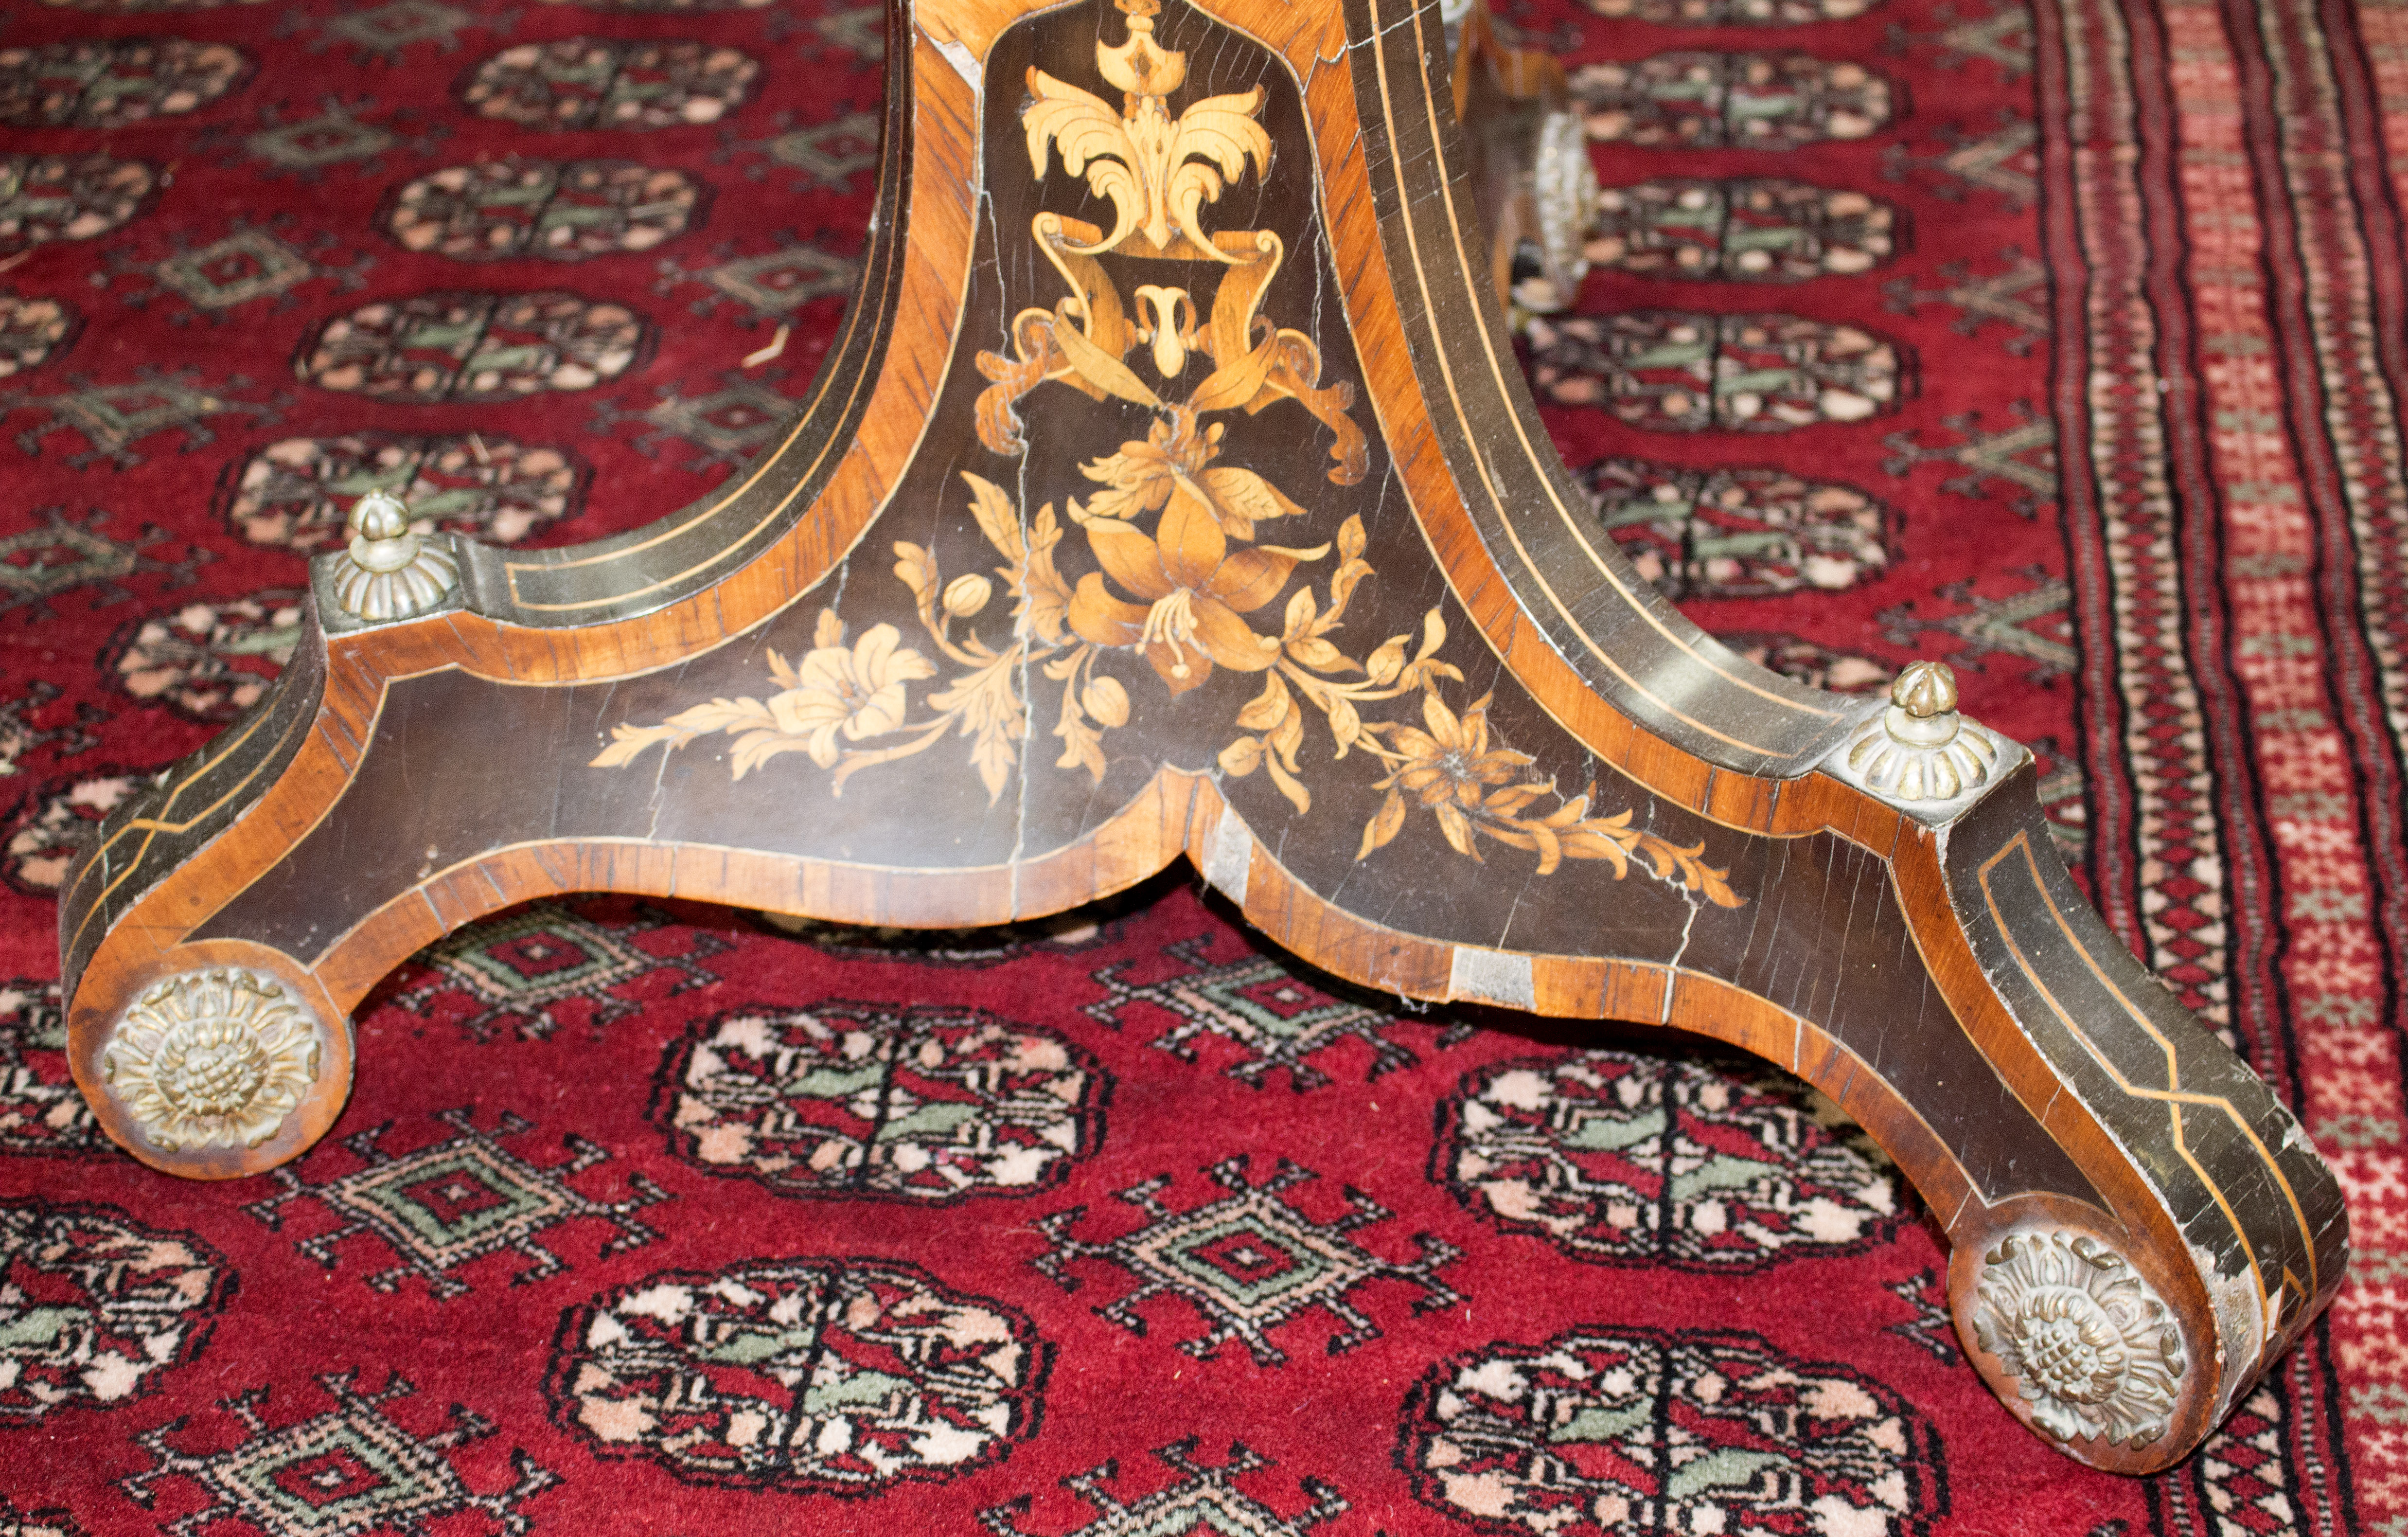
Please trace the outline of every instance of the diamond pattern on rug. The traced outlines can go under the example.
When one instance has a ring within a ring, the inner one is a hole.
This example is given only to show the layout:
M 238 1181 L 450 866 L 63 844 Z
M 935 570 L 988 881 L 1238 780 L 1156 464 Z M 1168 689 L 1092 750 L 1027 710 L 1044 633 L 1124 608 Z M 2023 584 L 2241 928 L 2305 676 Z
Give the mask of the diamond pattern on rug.
M 738 467 L 793 420 L 793 403 L 767 382 L 732 371 L 723 375 L 721 388 L 688 396 L 668 384 L 658 387 L 659 401 L 642 411 L 628 412 L 609 401 L 602 402 L 595 422 L 595 430 L 606 430 L 624 422 L 639 423 L 650 427 L 635 439 L 636 449 L 652 456 L 668 440 L 683 440 L 703 451 L 700 462 Z
M 881 127 L 879 117 L 869 112 L 853 112 L 831 121 L 800 124 L 792 114 L 781 114 L 778 122 L 781 132 L 766 140 L 744 142 L 726 136 L 717 159 L 725 160 L 738 152 L 763 154 L 767 159 L 746 166 L 743 174 L 755 180 L 768 178 L 774 165 L 803 173 L 801 179 L 788 182 L 788 191 L 800 193 L 816 186 L 843 190 L 850 187 L 852 177 L 877 165 Z
M 349 164 L 358 174 L 373 174 L 383 169 L 382 154 L 397 149 L 424 151 L 449 133 L 440 125 L 425 125 L 422 115 L 407 108 L 368 118 L 379 107 L 374 98 L 366 96 L 347 102 L 329 95 L 315 103 L 316 111 L 305 113 L 284 102 L 260 108 L 257 130 L 236 136 L 230 130 L 218 130 L 223 143 L 236 148 L 236 157 L 261 163 L 263 176 L 289 175 L 304 182 L 318 182 L 329 168 Z
M 26 394 L 0 395 L 0 417 L 25 410 L 41 413 L 48 418 L 15 434 L 15 442 L 29 455 L 41 455 L 53 436 L 65 431 L 85 446 L 64 456 L 65 466 L 79 469 L 104 461 L 121 471 L 143 465 L 147 458 L 132 446 L 159 434 L 179 432 L 179 450 L 187 453 L 217 440 L 209 420 L 230 414 L 265 425 L 276 420 L 281 400 L 260 403 L 236 399 L 232 392 L 249 387 L 249 380 L 231 375 L 222 386 L 208 386 L 195 371 L 164 372 L 142 367 L 132 382 L 103 384 L 70 374 L 65 393 L 43 395 Z
M 516 1483 L 494 1493 L 476 1493 L 464 1479 L 451 1453 L 495 1432 L 493 1422 L 455 1402 L 444 1429 L 422 1437 L 395 1423 L 385 1407 L 414 1393 L 414 1386 L 395 1372 L 374 1393 L 359 1388 L 357 1372 L 345 1370 L 317 1378 L 336 1407 L 309 1418 L 271 1429 L 262 1413 L 272 1390 L 255 1387 L 219 1403 L 246 1433 L 235 1444 L 212 1451 L 179 1451 L 167 1439 L 186 1429 L 185 1417 L 137 1434 L 135 1440 L 153 1458 L 150 1467 L 122 1480 L 119 1487 L 145 1510 L 152 1507 L 162 1480 L 192 1480 L 208 1496 L 208 1504 L 166 1523 L 161 1530 L 177 1537 L 223 1533 L 226 1521 L 245 1521 L 265 1537 L 342 1537 L 373 1530 L 430 1537 L 438 1523 L 480 1514 L 491 1532 L 515 1534 L 531 1530 L 531 1518 L 517 1506 L 558 1481 L 522 1449 L 511 1449 Z
M 1312 1060 L 1352 1041 L 1372 1053 L 1367 1079 L 1419 1064 L 1419 1056 L 1389 1033 L 1408 1023 L 1387 1011 L 1336 995 L 1298 976 L 1299 968 L 1255 951 L 1216 965 L 1204 957 L 1219 936 L 1208 934 L 1167 946 L 1161 954 L 1185 970 L 1144 985 L 1125 980 L 1136 962 L 1118 960 L 1095 973 L 1093 980 L 1107 990 L 1107 998 L 1083 1007 L 1089 1016 L 1115 1031 L 1124 1027 L 1131 1005 L 1150 1004 L 1176 1021 L 1151 1044 L 1188 1063 L 1200 1060 L 1195 1042 L 1201 1037 L 1216 1037 L 1245 1055 L 1224 1073 L 1253 1087 L 1261 1087 L 1274 1071 L 1284 1071 L 1291 1090 L 1300 1093 L 1330 1085 L 1333 1077 Z M 1471 1027 L 1454 1025 L 1440 1028 L 1435 1044 L 1443 1049 L 1470 1037 Z
M 91 587 L 90 607 L 103 607 L 129 597 L 122 580 L 137 574 L 163 574 L 170 586 L 192 580 L 198 567 L 215 557 L 195 546 L 179 561 L 169 563 L 146 553 L 165 538 L 158 529 L 145 524 L 130 541 L 114 539 L 99 531 L 110 522 L 110 514 L 96 508 L 80 517 L 71 517 L 61 508 L 43 508 L 31 513 L 36 525 L 0 537 L 0 613 L 25 607 L 43 612 L 50 599 L 80 588 Z
M 666 995 L 671 997 L 716 983 L 719 975 L 700 963 L 731 948 L 729 941 L 706 930 L 673 927 L 667 915 L 639 904 L 625 923 L 592 917 L 561 903 L 544 899 L 465 927 L 416 957 L 426 973 L 407 983 L 391 1001 L 427 1018 L 444 1017 L 447 998 L 465 995 L 471 1012 L 457 1021 L 457 1028 L 472 1041 L 492 1041 L 507 1029 L 519 1040 L 548 1040 L 561 1028 L 566 1005 L 583 1003 L 587 1028 L 593 1032 L 640 1011 L 643 1003 L 614 991 L 665 970 L 676 975 Z M 666 930 L 686 948 L 666 955 L 637 942 L 639 936 Z
M 156 280 L 205 310 L 220 310 L 258 298 L 275 295 L 314 275 L 314 264 L 264 229 L 245 228 L 199 249 L 182 252 L 160 262 L 151 270 Z
M 714 252 L 715 265 L 690 270 L 672 260 L 662 260 L 654 291 L 666 294 L 681 284 L 700 282 L 716 292 L 693 302 L 692 310 L 698 315 L 713 314 L 724 300 L 732 299 L 752 312 L 743 323 L 787 321 L 814 301 L 842 297 L 854 289 L 859 273 L 855 263 L 807 242 L 792 231 L 781 231 L 776 249 L 738 258 L 732 246 L 723 246 Z
M 1221 1465 L 1209 1467 L 1194 1460 L 1198 1440 L 1193 1437 L 1154 1450 L 1154 1457 L 1182 1476 L 1167 1487 L 1125 1503 L 1103 1487 L 1119 1479 L 1116 1461 L 1061 1479 L 1061 1486 L 1098 1513 L 1093 1520 L 1062 1533 L 1064 1537 L 1168 1537 L 1173 1533 L 1211 1533 L 1217 1537 L 1301 1537 L 1347 1512 L 1350 1504 L 1326 1484 L 1309 1475 L 1299 1481 L 1312 1501 L 1294 1517 L 1284 1517 L 1234 1487 L 1234 1479 L 1273 1467 L 1273 1461 L 1240 1442 L 1232 1442 Z M 979 1513 L 982 1523 L 998 1537 L 1028 1537 L 1020 1522 L 1033 1501 L 1025 1496 Z
M 1992 580 L 1970 579 L 1939 586 L 1928 598 L 1883 610 L 1876 618 L 1895 644 L 1918 644 L 1922 632 L 1934 628 L 1959 638 L 1965 644 L 1949 658 L 1958 669 L 1979 668 L 1981 659 L 1995 655 L 2022 658 L 2033 664 L 2027 677 L 2034 683 L 2045 682 L 2072 669 L 2080 659 L 2073 643 L 2071 584 L 2066 577 L 2052 575 L 2039 566 L 2027 566 L 1997 573 L 1996 583 L 2011 585 L 2010 590 L 1985 596 L 1975 589 L 1995 584 Z M 1965 605 L 1968 611 L 1927 617 L 1932 610 Z
M 510 1250 L 532 1263 L 513 1275 L 513 1285 L 526 1285 L 564 1271 L 567 1263 L 539 1240 L 562 1223 L 586 1217 L 607 1222 L 614 1234 L 600 1251 L 607 1257 L 656 1241 L 661 1236 L 633 1214 L 669 1197 L 639 1172 L 629 1174 L 630 1196 L 612 1202 L 588 1197 L 568 1181 L 609 1158 L 608 1151 L 570 1133 L 562 1140 L 569 1160 L 541 1168 L 503 1147 L 498 1140 L 532 1132 L 535 1124 L 505 1112 L 494 1132 L 477 1128 L 466 1107 L 437 1113 L 456 1135 L 413 1152 L 394 1155 L 380 1145 L 393 1122 L 351 1135 L 342 1144 L 368 1166 L 323 1183 L 306 1183 L 292 1166 L 272 1171 L 281 1192 L 241 1209 L 280 1231 L 292 1203 L 309 1199 L 342 1220 L 341 1226 L 297 1240 L 296 1248 L 329 1271 L 337 1269 L 338 1245 L 364 1233 L 381 1239 L 395 1261 L 365 1278 L 370 1288 L 390 1294 L 415 1273 L 437 1300 L 466 1295 L 473 1287 L 454 1272 L 487 1256 Z
M 919 1008 L 896 1011 L 864 1003 L 830 1002 L 808 1011 L 751 1010 L 699 1021 L 670 1046 L 655 1082 L 652 1111 L 680 1156 L 712 1172 L 744 1175 L 786 1194 L 889 1198 L 940 1203 L 977 1194 L 1025 1194 L 1057 1184 L 1100 1143 L 1111 1082 L 1091 1055 L 1050 1030 L 1019 1025 L 982 1010 Z
M 1959 440 L 1950 444 L 1925 445 L 1914 432 L 1887 435 L 1883 445 L 1894 455 L 1884 462 L 1885 472 L 1902 477 L 1925 462 L 1960 466 L 1966 473 L 1943 481 L 1941 489 L 1964 496 L 1999 496 L 2019 516 L 2032 518 L 2056 497 L 2058 483 L 2054 426 L 2023 400 L 2010 403 L 2011 421 L 1994 430 L 1983 430 L 1980 411 L 1944 418 L 1942 425 Z
M 1335 1356 L 1382 1336 L 1376 1323 L 1352 1300 L 1354 1292 L 1374 1281 L 1396 1281 L 1415 1288 L 1414 1314 L 1440 1311 L 1463 1300 L 1437 1273 L 1461 1257 L 1453 1246 L 1428 1233 L 1414 1234 L 1419 1258 L 1395 1261 L 1369 1253 L 1347 1235 L 1391 1218 L 1392 1214 L 1360 1191 L 1345 1188 L 1346 1211 L 1328 1222 L 1314 1219 L 1285 1199 L 1285 1192 L 1320 1176 L 1284 1158 L 1262 1185 L 1249 1182 L 1247 1155 L 1222 1160 L 1205 1171 L 1229 1194 L 1180 1213 L 1158 1199 L 1174 1180 L 1166 1173 L 1117 1193 L 1150 1220 L 1115 1240 L 1083 1241 L 1071 1234 L 1087 1212 L 1082 1205 L 1041 1217 L 1036 1228 L 1054 1246 L 1030 1263 L 1070 1291 L 1082 1283 L 1069 1269 L 1074 1260 L 1094 1260 L 1121 1268 L 1140 1284 L 1096 1313 L 1140 1336 L 1149 1327 L 1139 1307 L 1159 1295 L 1186 1301 L 1211 1327 L 1179 1346 L 1190 1356 L 1210 1357 L 1229 1340 L 1242 1340 L 1258 1366 L 1282 1366 L 1288 1357 L 1268 1336 L 1311 1311 L 1323 1311 L 1343 1327 L 1328 1341 L 1327 1353 Z
M 340 12 L 322 21 L 303 23 L 322 29 L 322 35 L 309 45 L 315 51 L 337 40 L 350 44 L 365 57 L 389 63 L 414 44 L 432 41 L 445 53 L 458 50 L 458 32 L 465 27 L 483 30 L 487 24 L 460 9 L 430 0 L 389 0 L 385 5 Z
M 1977 336 L 1985 323 L 1996 322 L 2007 328 L 2000 342 L 2012 356 L 2028 356 L 2042 338 L 2053 332 L 2053 322 L 2045 307 L 2048 302 L 2046 268 L 2011 245 L 2000 253 L 2002 270 L 1977 276 L 1967 263 L 1945 264 L 1938 270 L 1944 286 L 1935 290 L 1918 289 L 1910 279 L 1895 279 L 1883 287 L 1886 307 L 1895 313 L 1912 314 L 1925 305 L 1944 304 L 1958 311 L 1950 327 L 1957 336 Z
M 1916 154 L 1904 144 L 1893 144 L 1883 153 L 1884 175 L 1891 180 L 1921 182 L 1932 194 L 1952 201 L 1967 201 L 1975 191 L 1991 194 L 2014 211 L 2028 205 L 2039 195 L 2039 128 L 2033 122 L 2002 109 L 1990 131 L 1974 135 L 1952 123 L 1940 129 L 1940 141 L 1926 154 Z

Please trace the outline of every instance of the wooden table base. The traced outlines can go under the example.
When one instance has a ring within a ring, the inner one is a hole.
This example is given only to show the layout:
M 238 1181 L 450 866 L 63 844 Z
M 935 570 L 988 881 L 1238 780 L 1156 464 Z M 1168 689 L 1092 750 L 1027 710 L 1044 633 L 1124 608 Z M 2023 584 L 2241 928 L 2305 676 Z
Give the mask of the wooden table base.
M 402 509 L 370 497 L 350 547 L 314 568 L 315 624 L 271 698 L 111 818 L 69 880 L 61 914 L 74 1071 L 110 1136 L 158 1170 L 215 1179 L 273 1168 L 315 1143 L 341 1110 L 354 1069 L 349 1011 L 396 962 L 484 912 L 553 892 L 637 891 L 878 925 L 971 926 L 1030 918 L 1117 891 L 1183 855 L 1269 936 L 1330 972 L 1405 997 L 1664 1024 L 1741 1045 L 1816 1084 L 1868 1129 L 1914 1181 L 1954 1243 L 1949 1295 L 1971 1357 L 2013 1412 L 2086 1463 L 2141 1472 L 2184 1457 L 2327 1303 L 2343 1280 L 2346 1227 L 2334 1177 L 2262 1084 L 2171 999 L 2086 905 L 2048 842 L 2025 751 L 1959 715 L 1944 668 L 1911 668 L 1887 705 L 1809 691 L 1736 658 L 1661 602 L 1619 556 L 1555 457 L 1516 371 L 1456 128 L 1440 11 L 1402 0 L 907 0 L 893 13 L 882 193 L 860 294 L 803 413 L 780 443 L 719 493 L 630 534 L 574 548 L 516 553 L 411 531 Z

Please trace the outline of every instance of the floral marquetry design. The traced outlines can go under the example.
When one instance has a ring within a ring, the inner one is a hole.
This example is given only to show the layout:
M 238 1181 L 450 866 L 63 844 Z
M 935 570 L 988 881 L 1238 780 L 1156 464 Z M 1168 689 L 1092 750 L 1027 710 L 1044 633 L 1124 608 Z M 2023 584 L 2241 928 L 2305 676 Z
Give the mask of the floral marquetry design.
M 222 96 L 250 71 L 250 60 L 230 45 L 173 38 L 122 38 L 0 49 L 0 123 L 20 127 L 120 128 L 152 118 L 190 113 Z
M 599 37 L 573 37 L 511 47 L 480 63 L 464 89 L 464 101 L 479 115 L 539 129 L 646 129 L 717 122 L 743 103 L 761 72 L 757 61 L 738 50 L 684 41 L 648 42 Z
M 1609 457 L 1582 473 L 1601 522 L 1640 572 L 1670 598 L 1771 596 L 1803 590 L 1842 591 L 1881 575 L 1889 566 L 1888 533 L 1894 515 L 1885 504 L 1851 485 L 1807 481 L 1774 468 L 1692 469 Z
M 1571 91 L 1592 139 L 1641 148 L 1787 150 L 1816 142 L 1861 140 L 1886 125 L 1893 112 L 1890 81 L 1853 61 L 1828 61 L 1802 53 L 1667 52 L 1636 62 L 1603 62 L 1584 66 L 1571 76 Z
M 1538 317 L 1529 323 L 1531 381 L 1541 396 L 1556 404 L 1598 407 L 1632 425 L 1655 430 L 1782 432 L 1823 423 L 1856 423 L 1897 409 L 1906 395 L 1905 364 L 1897 343 L 1855 326 L 1783 314 L 1721 315 L 1652 309 L 1564 319 Z
M 703 200 L 703 188 L 688 172 L 623 161 L 556 162 L 510 160 L 449 166 L 414 180 L 400 189 L 384 219 L 388 231 L 406 249 L 466 260 L 502 260 L 528 256 L 567 261 L 606 254 L 647 251 L 685 232 Z
M 1897 251 L 1897 212 L 1891 205 L 1854 190 L 1829 189 L 1777 179 L 1714 180 L 1669 179 L 1602 190 L 1597 198 L 1584 252 L 1592 264 L 1637 275 L 1749 282 L 1790 282 L 1822 276 L 1860 274 L 1889 261 Z
M 1121 0 L 1126 40 L 1095 43 L 1096 72 L 1118 104 L 1033 67 L 1020 117 L 1034 178 L 1049 186 L 1053 168 L 1111 213 L 1110 228 L 1046 209 L 1030 218 L 1029 240 L 1068 289 L 1051 307 L 1020 309 L 1005 329 L 1010 351 L 980 352 L 979 445 L 1005 460 L 1029 452 L 1024 399 L 1054 387 L 1143 409 L 1146 423 L 1089 440 L 1076 479 L 1050 490 L 960 470 L 969 512 L 1011 600 L 1008 618 L 992 614 L 999 591 L 988 572 L 946 573 L 932 546 L 896 541 L 894 575 L 910 593 L 917 634 L 888 622 L 852 627 L 835 605 L 823 609 L 799 660 L 764 649 L 771 692 L 701 700 L 655 724 L 618 723 L 592 767 L 619 768 L 712 735 L 731 737 L 730 771 L 738 780 L 781 754 L 805 755 L 839 796 L 853 777 L 962 740 L 991 804 L 1002 801 L 1032 730 L 1032 688 L 1057 684 L 1055 767 L 1105 779 L 1107 737 L 1228 672 L 1260 680 L 1215 756 L 1226 780 L 1264 776 L 1300 817 L 1315 804 L 1302 753 L 1315 715 L 1325 724 L 1333 762 L 1354 754 L 1381 802 L 1353 840 L 1367 860 L 1421 818 L 1464 858 L 1496 845 L 1531 855 L 1541 876 L 1570 861 L 1601 861 L 1621 880 L 1633 866 L 1727 908 L 1742 902 L 1698 844 L 1681 846 L 1557 783 L 1499 732 L 1447 653 L 1450 628 L 1439 606 L 1422 613 L 1417 633 L 1338 639 L 1356 594 L 1376 576 L 1361 515 L 1317 521 L 1311 488 L 1275 483 L 1232 447 L 1227 413 L 1261 414 L 1292 403 L 1331 434 L 1329 484 L 1357 485 L 1369 467 L 1351 380 L 1325 382 L 1318 343 L 1261 311 L 1287 253 L 1277 231 L 1207 228 L 1225 191 L 1271 173 L 1264 87 L 1185 100 L 1187 57 L 1155 40 L 1156 0 Z M 1106 255 L 1161 263 L 1125 298 Z
M 325 388 L 398 403 L 506 401 L 548 390 L 582 391 L 618 377 L 633 366 L 652 342 L 652 328 L 642 317 L 621 306 L 558 291 L 521 294 L 439 292 L 373 303 L 327 322 L 305 346 L 295 366 L 302 379 Z

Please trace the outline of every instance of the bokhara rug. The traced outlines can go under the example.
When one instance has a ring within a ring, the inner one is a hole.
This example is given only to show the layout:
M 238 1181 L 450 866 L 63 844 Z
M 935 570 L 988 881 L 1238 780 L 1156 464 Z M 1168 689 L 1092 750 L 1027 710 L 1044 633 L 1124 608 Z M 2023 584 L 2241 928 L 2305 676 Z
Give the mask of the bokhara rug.
M 442 524 L 509 544 L 592 539 L 685 503 L 765 442 L 823 354 L 864 239 L 883 26 L 877 9 L 678 2 L 13 0 L 0 14 L 0 1533 L 358 1533 L 1553 1534 L 2408 1533 L 2408 1214 L 2397 977 L 2408 940 L 2408 549 L 2401 422 L 2407 378 L 2408 4 L 2253 0 L 1529 0 L 1509 20 L 1573 62 L 1605 187 L 1581 314 L 1541 328 L 1527 357 L 1559 441 L 1634 559 L 1702 622 L 1777 668 L 1841 689 L 1876 689 L 1914 656 L 1952 660 L 1971 712 L 2037 746 L 2060 847 L 2119 931 L 2296 1104 L 2351 1193 L 2357 1264 L 2332 1313 L 2198 1457 L 2147 1482 L 2086 1473 L 2013 1424 L 1967 1369 L 1943 1312 L 1935 1230 L 1878 1150 L 1797 1084 L 1743 1060 L 1509 1019 L 1415 1013 L 1282 962 L 1174 872 L 1107 908 L 1001 934 L 895 935 L 606 898 L 515 909 L 421 955 L 362 1008 L 359 1092 L 327 1142 L 280 1174 L 203 1188 L 146 1172 L 97 1138 L 63 1070 L 51 891 L 97 816 L 251 703 L 293 646 L 305 563 L 369 485 L 394 486 Z

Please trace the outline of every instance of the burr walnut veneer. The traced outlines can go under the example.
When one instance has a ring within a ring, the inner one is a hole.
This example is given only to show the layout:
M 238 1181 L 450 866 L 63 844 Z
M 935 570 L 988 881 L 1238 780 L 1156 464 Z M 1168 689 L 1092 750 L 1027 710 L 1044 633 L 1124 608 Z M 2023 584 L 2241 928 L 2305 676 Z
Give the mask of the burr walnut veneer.
M 792 430 L 721 491 L 632 533 L 576 548 L 512 552 L 412 531 L 405 509 L 373 496 L 313 575 L 315 622 L 272 697 L 112 817 L 67 883 L 61 920 L 75 1074 L 113 1138 L 171 1174 L 236 1177 L 294 1158 L 328 1130 L 355 1070 L 348 1012 L 404 956 L 485 912 L 552 892 L 637 891 L 880 925 L 991 925 L 1086 903 L 1185 857 L 1264 931 L 1319 968 L 1413 999 L 1475 999 L 1548 1015 L 1653 1022 L 1739 1044 L 1819 1085 L 1912 1177 L 1954 1245 L 1949 1293 L 1970 1356 L 2011 1411 L 2087 1463 L 2138 1472 L 2185 1456 L 2325 1305 L 2343 1280 L 2346 1228 L 2334 1179 L 2288 1114 L 2114 940 L 2069 880 L 2037 811 L 2028 754 L 1960 715 L 1944 668 L 1913 667 L 1885 702 L 1816 693 L 1739 660 L 1663 604 L 1616 553 L 1550 448 L 1516 371 L 1468 160 L 1440 10 L 1408 0 L 903 0 L 892 17 L 882 189 L 857 300 Z

